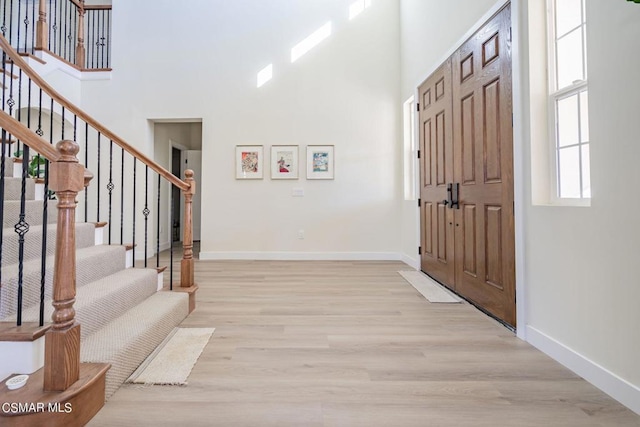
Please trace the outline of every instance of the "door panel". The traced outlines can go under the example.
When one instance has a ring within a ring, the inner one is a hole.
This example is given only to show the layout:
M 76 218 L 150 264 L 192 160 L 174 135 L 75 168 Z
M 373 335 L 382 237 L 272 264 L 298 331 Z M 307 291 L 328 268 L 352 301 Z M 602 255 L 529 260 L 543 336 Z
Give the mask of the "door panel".
M 421 172 L 421 243 L 424 250 L 421 259 L 422 270 L 510 325 L 515 326 L 515 255 L 513 205 L 513 170 L 511 76 L 510 6 L 506 6 L 466 42 L 433 74 L 418 88 L 422 104 L 420 115 Z M 459 206 L 452 207 L 446 188 L 453 185 L 453 194 L 458 193 Z
M 456 227 L 455 243 L 456 261 L 455 287 L 458 292 L 508 324 L 515 326 L 515 250 L 513 220 L 513 168 L 510 33 L 510 7 L 506 6 L 453 55 L 453 101 L 455 170 L 454 175 L 460 182 L 460 210 L 453 210 Z M 467 65 L 471 57 L 474 65 Z M 475 270 L 470 268 L 475 259 Z
M 453 158 L 451 87 L 451 61 L 449 60 L 438 69 L 419 89 L 419 98 L 422 102 L 419 115 L 420 123 L 420 168 L 422 177 L 420 190 L 421 206 L 421 246 L 424 250 L 421 256 L 421 268 L 437 279 L 452 286 L 455 274 L 454 270 L 455 264 L 453 246 L 454 242 L 453 223 L 453 212 L 442 202 L 448 199 L 447 184 L 452 182 L 454 165 Z

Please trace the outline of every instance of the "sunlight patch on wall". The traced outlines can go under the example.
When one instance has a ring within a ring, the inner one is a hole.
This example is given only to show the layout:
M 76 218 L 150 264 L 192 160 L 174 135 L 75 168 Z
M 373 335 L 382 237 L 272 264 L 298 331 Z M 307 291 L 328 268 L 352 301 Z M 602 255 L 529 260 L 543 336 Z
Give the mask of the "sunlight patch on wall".
M 321 27 L 299 43 L 292 48 L 291 53 L 291 62 L 294 62 L 316 46 L 330 35 L 332 30 L 332 23 L 329 21 Z
M 272 79 L 273 73 L 273 64 L 269 64 L 264 68 L 260 71 L 258 72 L 257 77 L 257 86 L 258 88 L 262 86 L 270 80 Z
M 358 0 L 356 1 L 350 5 L 349 10 L 349 20 L 353 19 L 361 13 L 367 8 L 371 6 L 371 1 L 373 0 Z

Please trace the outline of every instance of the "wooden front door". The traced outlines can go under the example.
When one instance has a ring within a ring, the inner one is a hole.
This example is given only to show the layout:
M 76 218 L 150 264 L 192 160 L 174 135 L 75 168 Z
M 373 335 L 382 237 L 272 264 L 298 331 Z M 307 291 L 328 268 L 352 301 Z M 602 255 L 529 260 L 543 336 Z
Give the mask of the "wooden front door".
M 453 251 L 453 277 L 444 278 L 431 262 L 421 262 L 423 270 L 488 312 L 510 325 L 515 326 L 515 259 L 513 195 L 513 170 L 510 9 L 507 5 L 466 42 L 447 62 L 451 62 L 452 148 L 453 175 L 451 182 L 453 205 L 449 200 L 445 216 L 451 215 L 453 232 L 446 234 L 448 241 L 442 244 L 446 249 L 451 244 Z M 421 209 L 422 228 L 427 231 L 437 226 L 438 217 L 431 217 L 423 201 Z M 434 163 L 435 158 L 423 163 Z M 447 258 L 447 265 L 451 264 L 451 258 Z M 424 132 L 427 146 L 429 140 Z M 429 244 L 425 238 L 422 245 Z
M 453 213 L 448 207 L 449 201 L 449 189 L 454 177 L 453 129 L 451 81 L 451 59 L 447 61 L 419 87 L 420 110 L 419 115 L 419 135 L 421 159 L 420 163 L 421 177 L 420 192 L 421 238 L 422 246 L 421 267 L 436 279 L 444 283 L 453 283 L 455 276 Z

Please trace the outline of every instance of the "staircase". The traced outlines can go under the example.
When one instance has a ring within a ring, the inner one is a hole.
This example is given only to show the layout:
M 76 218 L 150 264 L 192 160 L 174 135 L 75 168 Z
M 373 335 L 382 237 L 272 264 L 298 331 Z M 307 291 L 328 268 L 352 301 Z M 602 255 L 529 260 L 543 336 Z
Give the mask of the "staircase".
M 0 190 L 2 197 L 2 243 L 0 255 L 0 360 L 28 358 L 32 366 L 14 374 L 31 374 L 25 388 L 13 391 L 0 383 L 0 403 L 23 402 L 43 403 L 43 409 L 22 408 L 18 411 L 0 411 L 0 426 L 84 425 L 146 358 L 195 307 L 195 284 L 192 246 L 191 201 L 196 188 L 190 170 L 184 180 L 173 175 L 55 91 L 1 35 L 0 46 L 2 57 L 0 127 L 2 140 Z M 166 273 L 157 263 L 155 268 L 147 268 L 148 252 L 159 260 L 161 219 L 172 220 L 173 216 L 163 218 L 161 196 L 172 186 L 178 187 L 185 198 L 183 249 L 178 286 L 173 286 L 173 262 Z M 46 159 L 42 175 L 29 176 L 28 165 L 34 157 Z M 144 268 L 133 268 L 132 259 L 144 257 Z M 18 162 L 12 155 L 17 150 L 25 158 Z M 163 275 L 169 273 L 169 286 L 163 286 Z M 70 404 L 74 411 L 59 411 Z M 24 343 L 33 344 L 26 352 Z
M 77 290 L 75 308 L 77 321 L 81 326 L 80 362 L 110 363 L 111 367 L 106 376 L 106 397 L 110 397 L 139 365 L 189 313 L 188 294 L 179 292 L 158 292 L 158 273 L 156 269 L 126 268 L 126 247 L 119 245 L 96 245 L 96 223 L 77 223 L 75 229 L 76 234 Z M 3 226 L 2 285 L 0 289 L 0 322 L 16 322 L 16 299 L 18 284 L 18 236 L 14 231 L 15 218 L 19 217 L 21 177 L 6 177 L 5 181 L 4 218 Z M 35 200 L 35 180 L 27 179 L 27 221 L 30 225 L 29 231 L 35 238 L 29 240 L 24 252 L 23 275 L 23 322 L 38 322 L 40 307 L 40 287 L 43 205 Z M 51 299 L 54 259 L 56 209 L 50 209 L 47 218 L 50 225 L 47 229 L 47 247 L 44 318 L 50 320 L 53 313 Z

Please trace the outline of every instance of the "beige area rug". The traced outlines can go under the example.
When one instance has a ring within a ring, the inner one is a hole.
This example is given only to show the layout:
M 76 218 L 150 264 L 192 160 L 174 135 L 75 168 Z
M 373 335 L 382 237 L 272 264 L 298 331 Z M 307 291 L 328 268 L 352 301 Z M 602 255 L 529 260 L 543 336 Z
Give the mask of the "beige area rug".
M 431 303 L 461 303 L 463 300 L 448 290 L 425 274 L 419 271 L 399 271 L 397 272 Z
M 163 342 L 140 366 L 128 379 L 126 383 L 143 384 L 174 385 L 185 385 L 193 367 L 207 344 L 215 329 L 211 328 L 175 328 L 172 332 Z

